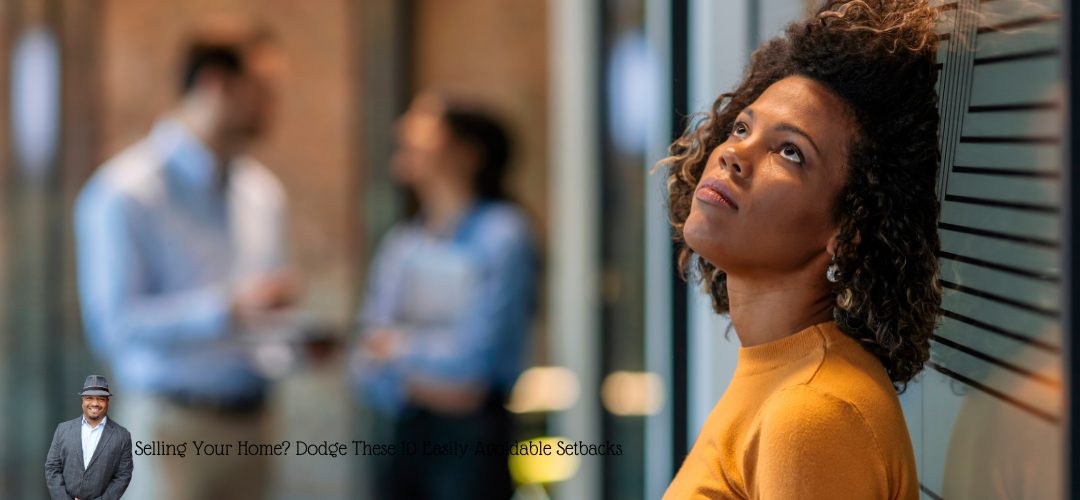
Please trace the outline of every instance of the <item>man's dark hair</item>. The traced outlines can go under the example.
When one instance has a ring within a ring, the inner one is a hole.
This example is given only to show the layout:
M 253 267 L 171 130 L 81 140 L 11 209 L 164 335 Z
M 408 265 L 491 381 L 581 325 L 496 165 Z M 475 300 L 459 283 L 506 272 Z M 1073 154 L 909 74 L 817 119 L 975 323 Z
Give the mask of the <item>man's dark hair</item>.
M 181 80 L 181 94 L 185 95 L 193 89 L 201 73 L 208 69 L 215 69 L 230 75 L 242 75 L 245 71 L 246 61 L 253 49 L 273 42 L 274 36 L 268 28 L 260 27 L 253 30 L 228 34 L 220 33 L 196 35 L 189 42 L 184 53 Z

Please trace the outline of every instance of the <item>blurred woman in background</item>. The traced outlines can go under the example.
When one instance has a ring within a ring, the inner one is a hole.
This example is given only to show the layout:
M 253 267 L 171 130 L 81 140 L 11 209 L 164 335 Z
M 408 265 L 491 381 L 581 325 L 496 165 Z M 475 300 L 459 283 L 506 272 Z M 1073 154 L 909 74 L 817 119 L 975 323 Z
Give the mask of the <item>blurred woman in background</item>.
M 409 216 L 394 226 L 381 242 L 369 271 L 369 282 L 360 317 L 361 338 L 353 360 L 354 381 L 367 402 L 391 417 L 394 423 L 394 444 L 413 442 L 418 448 L 415 454 L 399 452 L 388 459 L 390 471 L 381 475 L 379 498 L 438 499 L 507 499 L 512 493 L 506 456 L 475 454 L 472 448 L 461 457 L 454 444 L 505 444 L 511 440 L 511 418 L 503 404 L 525 362 L 525 348 L 536 297 L 537 257 L 530 226 L 521 209 L 509 200 L 502 186 L 511 150 L 507 132 L 493 117 L 479 111 L 429 93 L 418 96 L 398 124 L 392 175 L 409 192 Z M 425 453 L 425 441 L 439 447 L 438 454 Z

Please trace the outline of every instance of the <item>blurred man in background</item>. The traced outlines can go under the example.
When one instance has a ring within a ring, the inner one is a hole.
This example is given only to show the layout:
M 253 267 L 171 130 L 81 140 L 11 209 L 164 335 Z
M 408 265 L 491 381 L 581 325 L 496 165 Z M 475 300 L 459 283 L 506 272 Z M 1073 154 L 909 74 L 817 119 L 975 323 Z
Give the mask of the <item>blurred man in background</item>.
M 281 67 L 281 56 L 267 31 L 216 24 L 193 37 L 185 52 L 179 106 L 156 123 L 148 136 L 105 163 L 82 190 L 75 209 L 79 293 L 89 345 L 108 362 L 131 401 L 120 409 L 136 440 L 178 442 L 197 440 L 212 442 L 263 441 L 264 409 L 268 384 L 242 340 L 276 319 L 275 313 L 295 303 L 298 285 L 285 268 L 285 194 L 278 180 L 264 167 L 245 153 L 254 141 L 264 135 L 274 113 L 273 86 Z M 209 458 L 186 456 L 135 457 L 142 472 L 132 486 L 132 498 L 262 498 L 268 463 L 256 456 L 232 455 Z

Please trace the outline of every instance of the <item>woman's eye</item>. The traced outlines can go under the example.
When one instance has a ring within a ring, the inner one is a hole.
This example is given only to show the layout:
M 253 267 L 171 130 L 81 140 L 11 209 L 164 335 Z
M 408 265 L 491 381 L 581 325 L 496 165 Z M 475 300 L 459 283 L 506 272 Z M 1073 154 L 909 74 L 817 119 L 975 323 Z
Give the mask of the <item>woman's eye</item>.
M 731 134 L 739 138 L 743 138 L 748 134 L 748 129 L 746 125 L 741 122 L 736 122 L 733 127 Z
M 795 146 L 790 144 L 786 144 L 780 148 L 779 153 L 786 160 L 801 164 L 803 161 L 803 157 L 801 151 Z

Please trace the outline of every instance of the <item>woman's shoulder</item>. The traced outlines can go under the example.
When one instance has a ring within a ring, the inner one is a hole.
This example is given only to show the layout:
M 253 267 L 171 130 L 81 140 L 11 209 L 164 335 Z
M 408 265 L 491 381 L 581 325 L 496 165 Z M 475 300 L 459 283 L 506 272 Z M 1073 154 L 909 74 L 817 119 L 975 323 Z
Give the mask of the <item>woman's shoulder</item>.
M 758 420 L 762 431 L 776 432 L 784 434 L 790 431 L 797 431 L 800 435 L 809 432 L 830 433 L 837 429 L 865 428 L 869 430 L 869 423 L 857 402 L 812 384 L 804 383 L 789 386 L 781 389 L 765 400 L 758 414 Z
M 886 422 L 890 425 L 904 425 L 902 412 L 896 390 L 886 370 L 878 358 L 862 347 L 858 341 L 835 328 L 826 332 L 827 340 L 825 354 L 820 366 L 808 384 L 811 388 L 850 403 L 857 408 L 873 423 Z
M 529 219 L 524 209 L 518 205 L 514 203 L 506 201 L 492 201 L 483 203 L 478 211 L 477 218 L 477 223 L 488 229 L 503 229 L 508 231 L 521 232 L 528 232 L 530 227 Z
M 861 446 L 859 453 L 887 461 L 906 460 L 911 453 L 910 439 L 897 395 L 886 378 L 884 383 L 872 374 L 864 371 L 859 363 L 851 363 L 844 359 L 831 359 L 827 355 L 816 375 L 806 383 L 792 385 L 777 391 L 764 402 L 756 418 L 760 441 L 796 451 L 821 446 L 836 447 L 837 451 Z
M 472 227 L 467 231 L 471 234 L 468 238 L 477 242 L 483 247 L 497 247 L 530 245 L 534 239 L 533 228 L 528 216 L 522 208 L 514 203 L 503 201 L 485 202 L 477 211 L 471 223 Z
M 841 455 L 859 454 L 862 460 L 874 464 L 873 468 L 878 469 L 884 465 L 886 444 L 882 443 L 878 432 L 866 416 L 854 402 L 808 384 L 798 384 L 781 389 L 768 398 L 761 407 L 752 429 L 753 440 L 758 444 L 755 448 L 759 458 L 786 461 L 830 461 Z
M 903 420 L 882 423 L 866 412 L 859 402 L 811 384 L 796 384 L 777 391 L 763 404 L 750 438 L 746 461 L 754 469 L 752 490 L 761 492 L 763 496 L 790 498 L 795 491 L 816 498 L 841 498 L 848 494 L 852 498 L 911 498 L 911 491 L 917 491 L 914 457 Z

